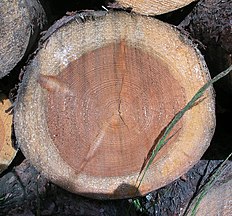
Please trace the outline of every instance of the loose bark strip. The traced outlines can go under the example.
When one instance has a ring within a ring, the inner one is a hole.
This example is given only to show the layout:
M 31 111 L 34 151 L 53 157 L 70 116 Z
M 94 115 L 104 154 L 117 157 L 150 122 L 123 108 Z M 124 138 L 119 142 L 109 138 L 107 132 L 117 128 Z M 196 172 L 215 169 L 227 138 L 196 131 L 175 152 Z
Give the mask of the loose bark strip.
M 124 198 L 148 193 L 169 183 L 183 174 L 198 161 L 207 148 L 213 135 L 215 125 L 214 108 L 214 98 L 212 87 L 207 90 L 202 101 L 188 111 L 181 121 L 173 129 L 169 143 L 161 149 L 137 192 L 135 184 L 145 158 L 153 144 L 163 130 L 173 118 L 186 104 L 203 84 L 209 80 L 209 75 L 202 57 L 192 43 L 173 27 L 151 18 L 123 13 L 109 13 L 99 16 L 87 16 L 81 19 L 79 14 L 70 18 L 68 22 L 61 20 L 64 24 L 50 34 L 45 44 L 26 68 L 24 78 L 19 90 L 15 108 L 15 129 L 17 139 L 25 156 L 41 171 L 51 180 L 70 191 L 84 195 L 99 198 Z
M 12 106 L 12 105 L 8 99 L 1 93 L 0 94 L 0 173 L 6 169 L 13 159 L 15 157 L 16 151 L 13 147 L 12 144 L 11 136 L 12 134 L 12 117 L 13 115 L 6 111 Z
M 14 0 L 10 1 L 6 0 L 2 0 L 0 3 L 0 59 L 0 78 L 8 74 L 17 64 L 24 56 L 27 51 L 34 45 L 35 40 L 42 29 L 45 23 L 45 13 L 40 3 L 36 0 Z

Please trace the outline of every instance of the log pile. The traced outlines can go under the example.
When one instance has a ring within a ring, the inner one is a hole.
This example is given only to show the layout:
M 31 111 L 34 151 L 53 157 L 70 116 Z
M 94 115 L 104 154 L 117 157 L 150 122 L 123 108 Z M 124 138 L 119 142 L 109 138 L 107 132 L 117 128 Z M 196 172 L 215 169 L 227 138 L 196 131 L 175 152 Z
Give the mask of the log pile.
M 201 99 L 189 110 L 174 128 L 166 145 L 159 151 L 138 189 L 138 178 L 152 151 L 168 125 L 176 115 L 202 86 L 211 79 L 203 56 L 191 40 L 175 27 L 156 19 L 152 16 L 169 12 L 193 2 L 193 0 L 177 1 L 135 1 L 117 0 L 107 6 L 113 8 L 127 10 L 129 7 L 130 12 L 116 10 L 73 12 L 57 21 L 42 35 L 38 48 L 24 69 L 22 81 L 19 85 L 17 98 L 14 104 L 14 127 L 17 141 L 25 157 L 49 180 L 71 192 L 100 199 L 113 199 L 140 196 L 167 185 L 187 172 L 192 166 L 198 162 L 209 146 L 215 130 L 215 104 L 213 87 L 209 88 Z M 0 78 L 8 74 L 29 51 L 35 44 L 35 38 L 43 27 L 46 19 L 42 8 L 37 1 L 25 1 L 23 6 L 14 0 L 12 6 L 6 1 L 1 4 L 5 7 L 0 7 L 2 19 L 1 46 Z M 0 155 L 6 142 L 9 147 L 9 131 L 7 140 L 5 134 L 0 136 Z M 1 120 L 0 130 L 4 132 L 5 124 Z M 12 32 L 7 30 L 10 22 Z M 14 14 L 11 21 L 8 14 Z M 18 23 L 22 23 L 20 29 L 17 29 Z M 7 132 L 13 123 L 9 122 Z M 0 119 L 6 114 L 2 111 Z M 27 28 L 23 31 L 24 21 Z M 23 13 L 28 14 L 28 20 Z M 12 159 L 8 159 L 7 166 Z M 30 32 L 35 33 L 34 37 Z

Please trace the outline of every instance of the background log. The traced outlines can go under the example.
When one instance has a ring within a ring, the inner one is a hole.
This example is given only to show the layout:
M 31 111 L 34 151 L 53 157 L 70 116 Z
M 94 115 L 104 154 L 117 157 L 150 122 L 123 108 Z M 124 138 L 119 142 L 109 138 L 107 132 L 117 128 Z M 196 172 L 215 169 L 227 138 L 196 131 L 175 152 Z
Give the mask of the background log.
M 213 76 L 214 76 L 232 64 L 232 0 L 219 1 L 221 0 L 201 0 L 196 6 L 193 10 L 183 21 L 180 26 L 190 33 L 191 36 L 201 42 L 205 46 L 202 48 L 202 52 L 205 56 L 206 61 L 210 71 Z M 230 73 L 224 78 L 215 84 L 215 88 L 219 97 L 221 105 L 227 107 L 231 107 L 231 102 L 227 99 L 230 98 L 232 93 L 232 74 Z
M 0 3 L 0 60 L 0 78 L 8 74 L 17 64 L 24 56 L 26 52 L 30 50 L 34 44 L 35 40 L 40 32 L 43 28 L 46 21 L 45 17 L 45 13 L 43 9 L 38 0 L 14 0 L 10 1 L 6 0 L 2 0 Z
M 13 147 L 12 138 L 12 118 L 13 114 L 9 110 L 12 105 L 10 101 L 6 97 L 5 95 L 0 92 L 0 173 L 5 170 L 14 158 L 16 153 L 16 151 Z
M 221 215 L 226 216 L 230 216 L 231 214 L 232 202 L 231 204 L 232 190 L 232 178 L 231 174 L 230 177 L 228 174 L 227 178 L 223 179 L 223 181 L 219 181 L 211 188 L 206 192 L 205 196 L 204 196 L 200 199 L 200 195 L 196 196 L 192 202 L 192 203 L 186 215 L 190 216 L 193 215 L 193 212 L 197 212 L 194 214 L 197 216 L 205 216 L 209 215 L 214 216 Z M 198 204 L 199 199 L 200 201 Z
M 111 13 L 104 15 L 95 12 L 93 16 L 86 16 L 79 14 L 64 18 L 49 30 L 47 35 L 52 34 L 46 42 L 46 46 L 39 51 L 27 68 L 19 92 L 15 109 L 15 130 L 17 139 L 25 156 L 52 181 L 68 190 L 87 196 L 102 198 L 121 198 L 145 194 L 169 183 L 184 173 L 198 161 L 207 148 L 212 137 L 215 125 L 214 108 L 214 98 L 211 88 L 206 92 L 204 99 L 191 109 L 174 130 L 170 142 L 161 150 L 146 176 L 139 191 L 135 190 L 136 180 L 146 157 L 163 130 L 175 115 L 192 97 L 201 86 L 210 78 L 203 59 L 199 53 L 187 39 L 172 27 L 154 19 L 122 13 Z
M 176 10 L 185 6 L 196 0 L 144 0 L 116 0 L 109 4 L 109 7 L 118 8 L 122 8 L 131 10 L 134 12 L 146 15 L 158 15 L 166 13 L 172 11 Z

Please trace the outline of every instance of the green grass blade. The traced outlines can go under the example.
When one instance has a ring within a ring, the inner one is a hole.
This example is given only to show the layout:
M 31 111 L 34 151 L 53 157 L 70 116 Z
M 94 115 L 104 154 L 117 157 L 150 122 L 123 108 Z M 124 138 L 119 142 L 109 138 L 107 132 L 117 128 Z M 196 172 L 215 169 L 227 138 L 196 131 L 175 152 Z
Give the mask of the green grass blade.
M 160 150 L 168 141 L 167 137 L 168 137 L 170 133 L 173 128 L 188 110 L 192 108 L 195 104 L 198 99 L 201 98 L 205 91 L 214 83 L 228 74 L 232 71 L 232 64 L 230 67 L 220 73 L 212 79 L 208 81 L 205 85 L 202 86 L 192 98 L 182 110 L 176 114 L 176 115 L 167 127 L 163 135 L 159 141 L 158 142 L 155 149 L 153 150 L 151 155 L 145 167 L 143 172 L 141 172 L 138 178 L 139 182 L 137 189 L 140 187 L 146 173 L 153 161 L 157 154 Z M 140 177 L 141 175 L 141 179 Z

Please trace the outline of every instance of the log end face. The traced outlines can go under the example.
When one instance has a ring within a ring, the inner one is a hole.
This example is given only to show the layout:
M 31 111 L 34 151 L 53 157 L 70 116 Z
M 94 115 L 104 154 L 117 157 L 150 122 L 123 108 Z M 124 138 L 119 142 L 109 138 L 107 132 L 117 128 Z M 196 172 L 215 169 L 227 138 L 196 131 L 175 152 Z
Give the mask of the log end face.
M 38 81 L 40 85 L 46 92 L 47 110 L 46 115 L 50 136 L 58 149 L 61 156 L 77 173 L 83 172 L 89 175 L 98 176 L 121 176 L 130 174 L 139 171 L 149 150 L 153 146 L 156 139 L 175 115 L 183 106 L 185 102 L 185 95 L 177 81 L 170 73 L 170 68 L 158 56 L 154 57 L 137 48 L 127 45 L 124 40 L 118 43 L 113 43 L 85 54 L 77 60 L 72 62 L 57 76 L 50 76 L 40 75 Z M 181 123 L 173 132 L 176 133 L 170 143 L 177 139 Z
M 51 37 L 46 47 L 41 49 L 28 67 L 19 91 L 18 102 L 15 111 L 15 125 L 16 135 L 22 146 L 23 152 L 39 170 L 43 171 L 50 180 L 73 192 L 100 198 L 124 198 L 132 195 L 133 187 L 143 164 L 144 160 L 155 146 L 162 132 L 178 111 L 185 105 L 208 78 L 207 71 L 202 65 L 201 60 L 190 45 L 179 39 L 179 35 L 169 27 L 158 21 L 142 16 L 138 16 L 121 13 L 109 14 L 104 17 L 84 23 L 73 22 L 59 29 Z M 210 91 L 208 97 L 188 112 L 172 132 L 170 141 L 160 151 L 148 172 L 141 186 L 140 191 L 143 195 L 152 190 L 162 187 L 188 170 L 202 155 L 209 143 L 212 135 L 209 129 L 213 115 L 208 109 L 208 103 L 213 101 Z M 97 33 L 89 35 L 87 40 L 83 34 L 76 34 L 80 30 L 86 32 L 93 32 Z M 69 37 L 63 40 L 65 35 L 72 35 L 71 40 Z M 62 54 L 62 58 L 57 58 L 56 53 Z M 123 190 L 117 190 L 124 182 Z M 134 34 L 135 27 L 137 31 L 143 34 Z

